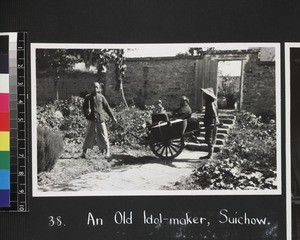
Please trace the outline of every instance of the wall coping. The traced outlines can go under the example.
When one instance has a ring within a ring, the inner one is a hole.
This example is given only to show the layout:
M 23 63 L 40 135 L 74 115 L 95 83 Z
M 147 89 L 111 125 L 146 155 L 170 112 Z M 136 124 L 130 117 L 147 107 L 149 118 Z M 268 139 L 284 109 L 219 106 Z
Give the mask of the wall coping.
M 125 61 L 148 61 L 152 60 L 152 61 L 171 60 L 184 60 L 184 59 L 188 60 L 192 60 L 203 59 L 204 56 L 211 55 L 245 55 L 255 53 L 257 53 L 261 50 L 259 49 L 250 49 L 248 50 L 219 50 L 207 51 L 203 51 L 203 55 L 191 56 L 180 55 L 178 56 L 155 57 L 140 57 L 130 58 L 126 58 Z

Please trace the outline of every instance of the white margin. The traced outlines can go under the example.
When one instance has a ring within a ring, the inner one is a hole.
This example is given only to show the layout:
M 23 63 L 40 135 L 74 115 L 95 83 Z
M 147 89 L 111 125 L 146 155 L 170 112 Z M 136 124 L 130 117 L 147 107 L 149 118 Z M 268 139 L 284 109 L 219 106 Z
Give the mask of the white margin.
M 167 44 L 97 44 L 57 43 L 31 43 L 31 99 L 32 121 L 32 193 L 33 197 L 57 197 L 88 196 L 179 196 L 205 196 L 209 195 L 213 196 L 226 195 L 282 195 L 282 190 L 281 147 L 282 147 L 281 138 L 281 85 L 280 43 L 200 43 L 178 44 L 169 43 Z M 36 149 L 37 143 L 37 135 L 36 128 L 37 124 L 36 119 L 36 49 L 76 49 L 115 48 L 132 48 L 153 47 L 155 46 L 164 47 L 180 47 L 184 46 L 189 47 L 215 47 L 219 49 L 237 50 L 245 48 L 271 47 L 275 48 L 275 70 L 276 104 L 276 118 L 277 164 L 277 190 L 188 190 L 142 191 L 103 191 L 99 192 L 85 191 L 73 192 L 75 191 L 65 192 L 43 192 L 38 190 L 37 173 L 37 153 Z
M 31 147 L 32 165 L 32 195 L 34 196 L 38 196 L 37 191 L 38 182 L 37 179 L 37 169 L 38 171 L 37 164 L 37 150 L 36 152 L 37 146 L 37 128 L 36 115 L 37 117 L 36 110 L 37 106 L 36 95 L 36 60 L 35 62 L 36 57 L 36 53 L 35 49 L 31 44 L 31 53 L 30 57 L 31 61 L 31 118 L 32 125 L 31 123 L 32 130 L 31 131 L 32 143 Z
M 292 239 L 292 208 L 291 185 L 291 125 L 290 127 L 291 121 L 291 101 L 290 92 L 291 80 L 290 65 L 291 67 L 290 60 L 290 48 L 295 47 L 296 47 L 300 48 L 300 43 L 285 43 L 284 49 L 285 51 L 285 83 L 286 87 L 285 92 L 286 105 L 285 103 L 286 111 L 286 119 L 285 117 L 286 125 L 286 210 L 287 226 L 286 224 L 287 238 L 288 240 Z

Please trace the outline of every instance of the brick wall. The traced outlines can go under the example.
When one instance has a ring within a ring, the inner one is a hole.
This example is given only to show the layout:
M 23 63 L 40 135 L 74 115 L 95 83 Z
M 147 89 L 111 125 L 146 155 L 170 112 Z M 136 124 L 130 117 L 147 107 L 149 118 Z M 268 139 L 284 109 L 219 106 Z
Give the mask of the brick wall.
M 179 107 L 179 99 L 182 95 L 186 95 L 190 100 L 191 106 L 194 110 L 195 94 L 195 58 L 191 57 L 185 58 L 162 58 L 126 59 L 127 69 L 124 81 L 124 88 L 125 96 L 129 104 L 134 103 L 139 106 L 150 105 L 155 105 L 160 98 L 163 102 L 163 106 L 169 110 Z M 270 110 L 275 112 L 275 65 L 271 63 L 263 63 L 258 60 L 258 52 L 247 53 L 247 60 L 245 66 L 243 100 L 242 108 L 249 111 L 259 114 Z M 81 91 L 88 91 L 91 83 L 98 80 L 97 74 L 78 72 L 70 72 L 62 76 L 59 82 L 59 94 L 61 99 L 65 99 L 70 98 L 73 94 L 79 96 Z M 55 99 L 55 91 L 53 78 L 49 75 L 45 73 L 37 75 L 37 97 L 38 103 L 44 102 Z M 111 64 L 108 70 L 105 80 L 105 95 L 112 106 L 117 105 L 122 101 L 121 93 L 115 91 L 115 77 L 113 64 Z M 224 60 L 228 54 L 221 56 Z
M 58 82 L 58 91 L 60 99 L 69 99 L 73 96 L 79 96 L 81 92 L 85 91 L 89 91 L 91 83 L 97 81 L 97 75 L 93 74 L 76 71 L 74 72 L 69 72 L 62 75 Z M 37 96 L 37 102 L 38 104 L 50 101 L 56 98 L 56 94 L 53 76 L 47 73 L 39 73 L 36 80 Z
M 127 60 L 127 69 L 124 81 L 124 88 L 125 96 L 128 102 L 137 104 L 138 106 L 153 105 L 157 103 L 158 99 L 162 99 L 163 105 L 166 109 L 173 109 L 179 107 L 179 99 L 182 95 L 186 95 L 190 99 L 192 104 L 194 101 L 194 89 L 195 67 L 195 59 L 173 59 L 175 58 L 165 59 L 161 58 L 159 59 Z M 107 75 L 106 82 L 106 89 L 105 94 L 112 104 L 118 104 L 121 100 L 121 94 L 114 91 L 115 85 L 114 72 L 111 68 Z
M 243 93 L 243 104 L 242 108 L 248 111 L 250 111 L 256 114 L 261 114 L 270 111 L 274 113 L 276 112 L 275 84 L 275 66 L 274 62 L 272 63 L 260 62 L 258 58 L 258 53 L 254 54 L 251 54 L 249 60 L 245 66 L 244 82 Z

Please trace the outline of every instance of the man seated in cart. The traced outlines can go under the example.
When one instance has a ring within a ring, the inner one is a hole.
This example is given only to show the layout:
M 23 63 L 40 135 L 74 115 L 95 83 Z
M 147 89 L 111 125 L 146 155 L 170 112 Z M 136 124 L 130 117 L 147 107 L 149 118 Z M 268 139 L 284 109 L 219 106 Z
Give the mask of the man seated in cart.
M 169 120 L 169 115 L 164 111 L 158 111 L 152 115 L 152 123 L 149 127 L 150 134 L 149 138 L 150 140 L 149 144 L 151 149 L 155 155 L 162 159 L 168 160 L 173 159 L 181 153 L 185 146 L 184 142 L 184 138 L 188 133 L 191 137 L 194 133 L 199 131 L 199 123 L 198 119 L 192 117 L 192 111 L 189 105 L 189 99 L 185 96 L 180 97 L 180 107 L 173 112 Z M 197 124 L 190 124 L 191 121 Z M 158 103 L 161 104 L 161 102 Z
M 189 119 L 191 117 L 192 111 L 189 105 L 190 103 L 189 99 L 185 96 L 182 96 L 180 99 L 180 107 L 174 111 L 174 116 L 178 118 L 185 119 Z
M 174 120 L 175 119 L 184 119 L 182 120 L 188 119 L 191 117 L 192 113 L 192 111 L 189 105 L 189 100 L 186 96 L 182 96 L 180 99 L 180 107 L 175 110 L 171 115 L 167 113 L 163 106 L 162 105 L 162 101 L 160 100 L 158 100 L 158 104 L 154 110 L 154 112 L 152 116 L 152 123 L 155 123 L 169 121 L 169 117 Z
M 199 128 L 199 120 L 196 118 L 192 117 L 192 111 L 190 105 L 189 106 L 190 102 L 189 100 L 186 96 L 182 96 L 180 100 L 180 107 L 177 109 L 175 111 L 173 116 L 177 118 L 185 120 L 186 118 L 186 124 L 184 130 L 184 132 L 190 132 L 194 130 L 198 130 Z

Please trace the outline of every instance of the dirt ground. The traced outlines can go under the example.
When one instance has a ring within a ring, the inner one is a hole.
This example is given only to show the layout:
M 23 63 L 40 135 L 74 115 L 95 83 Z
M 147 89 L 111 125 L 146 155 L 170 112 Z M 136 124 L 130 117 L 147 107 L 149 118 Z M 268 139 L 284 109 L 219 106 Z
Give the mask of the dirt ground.
M 89 151 L 87 159 L 80 158 L 80 152 L 78 151 L 74 154 L 65 153 L 57 162 L 55 166 L 50 172 L 42 173 L 38 176 L 38 190 L 44 192 L 82 191 L 102 192 L 129 191 L 144 191 L 168 189 L 173 186 L 178 182 L 190 176 L 195 168 L 199 166 L 205 162 L 198 157 L 208 154 L 204 152 L 184 150 L 177 158 L 171 161 L 164 161 L 154 156 L 149 148 L 133 149 L 121 149 L 114 147 L 112 149 L 113 154 L 111 159 L 106 160 L 102 154 L 95 149 Z

